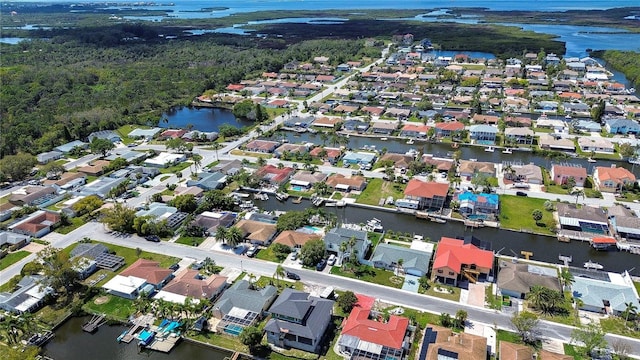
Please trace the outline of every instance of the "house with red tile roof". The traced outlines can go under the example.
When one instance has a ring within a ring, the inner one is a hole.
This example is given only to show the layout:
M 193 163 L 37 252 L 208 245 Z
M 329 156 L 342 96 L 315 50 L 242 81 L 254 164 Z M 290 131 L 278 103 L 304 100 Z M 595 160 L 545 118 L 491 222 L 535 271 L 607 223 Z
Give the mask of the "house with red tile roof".
M 448 194 L 449 187 L 449 183 L 426 182 L 416 179 L 411 179 L 407 185 L 404 192 L 405 196 L 405 200 L 410 200 L 408 202 L 417 201 L 417 209 L 442 210 Z M 398 207 L 403 203 L 399 202 Z
M 316 81 L 325 83 L 332 82 L 335 80 L 335 76 L 331 75 L 319 75 L 316 77 Z
M 271 153 L 281 144 L 275 141 L 259 140 L 252 140 L 245 145 L 245 149 L 252 152 Z
M 436 137 L 447 137 L 452 136 L 452 133 L 464 130 L 465 125 L 461 122 L 455 121 L 446 122 L 436 123 L 435 125 Z
M 498 124 L 499 120 L 499 116 L 487 115 L 479 114 L 475 114 L 472 118 L 472 123 L 477 124 Z
M 127 277 L 134 277 L 144 279 L 147 284 L 153 285 L 156 289 L 160 289 L 171 279 L 173 272 L 171 269 L 160 268 L 160 262 L 144 259 L 139 259 L 119 274 L 120 276 Z
M 60 223 L 61 219 L 60 215 L 58 213 L 44 210 L 40 210 L 31 214 L 27 218 L 9 226 L 9 229 L 17 233 L 39 238 L 47 234 L 56 226 Z
M 422 125 L 424 124 L 418 124 L 408 123 L 403 126 L 400 133 L 400 136 L 420 138 L 425 138 L 432 126 Z
M 411 162 L 414 161 L 414 156 L 405 154 L 387 152 L 379 158 L 379 162 L 386 162 L 391 164 L 395 168 L 400 169 L 405 168 L 403 169 L 408 169 Z
M 229 84 L 226 88 L 227 90 L 232 91 L 241 91 L 243 90 L 245 86 L 240 84 Z
M 165 300 L 184 304 L 185 298 L 214 300 L 226 287 L 228 278 L 226 276 L 212 275 L 205 278 L 200 277 L 198 270 L 188 269 L 184 269 L 176 274 L 176 277 L 171 280 L 154 298 L 160 298 Z
M 409 319 L 395 315 L 390 315 L 389 320 L 385 322 L 371 312 L 375 299 L 361 294 L 356 294 L 358 301 L 343 324 L 338 346 L 341 352 L 351 354 L 352 359 L 366 358 L 370 359 L 383 358 L 387 360 L 402 360 L 409 347 L 403 344 L 410 338 Z
M 290 167 L 279 168 L 275 166 L 271 165 L 265 165 L 257 170 L 255 174 L 261 181 L 267 182 L 274 185 L 279 185 L 284 183 L 287 181 L 294 171 L 294 169 Z
M 602 192 L 620 192 L 625 186 L 632 185 L 637 181 L 635 175 L 625 168 L 613 166 L 610 167 L 596 167 L 594 171 L 594 182 L 597 189 Z
M 367 183 L 365 178 L 361 176 L 356 176 L 346 177 L 341 174 L 333 174 L 327 178 L 326 183 L 330 188 L 335 190 L 348 192 L 353 190 L 357 191 L 361 191 L 365 188 Z
M 334 164 L 339 160 L 342 154 L 342 150 L 338 148 L 334 148 L 324 147 L 318 146 L 311 150 L 309 153 L 311 157 L 324 159 Z
M 437 246 L 432 269 L 432 280 L 447 284 L 457 285 L 459 280 L 467 280 L 473 283 L 477 282 L 481 276 L 487 276 L 493 268 L 494 255 L 492 251 L 484 250 L 471 243 L 467 243 L 463 240 L 445 237 L 442 237 Z
M 285 245 L 291 249 L 296 248 L 300 248 L 309 241 L 313 240 L 317 240 L 323 238 L 317 234 L 311 234 L 303 232 L 295 231 L 291 230 L 287 230 L 280 233 L 273 241 L 273 243 L 277 243 Z
M 313 120 L 312 124 L 313 126 L 331 128 L 335 128 L 336 124 L 337 124 L 342 121 L 342 119 L 338 117 L 330 117 L 322 116 L 324 117 L 319 117 Z
M 561 185 L 566 184 L 569 178 L 573 178 L 575 181 L 575 186 L 582 187 L 584 186 L 584 182 L 587 177 L 587 173 L 586 169 L 580 166 L 573 166 L 553 165 L 551 169 L 551 177 L 556 185 Z
M 180 138 L 186 134 L 188 130 L 180 129 L 169 129 L 164 131 L 159 135 L 159 140 L 163 140 L 171 138 L 175 139 L 176 138 Z

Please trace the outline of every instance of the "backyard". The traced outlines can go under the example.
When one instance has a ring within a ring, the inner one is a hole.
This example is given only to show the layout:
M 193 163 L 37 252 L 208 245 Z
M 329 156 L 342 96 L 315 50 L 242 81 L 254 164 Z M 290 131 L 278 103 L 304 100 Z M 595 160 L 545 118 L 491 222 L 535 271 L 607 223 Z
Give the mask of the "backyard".
M 108 318 L 116 320 L 126 321 L 130 315 L 134 313 L 135 310 L 133 301 L 120 297 L 112 295 L 99 295 L 84 304 L 83 308 L 86 312 L 94 314 L 105 314 Z
M 396 200 L 404 197 L 404 189 L 407 185 L 386 181 L 379 179 L 371 179 L 357 200 L 357 203 L 372 205 L 378 205 L 381 199 L 385 199 L 391 195 Z
M 529 197 L 525 197 L 509 195 L 502 195 L 500 198 L 500 224 L 502 228 L 510 229 L 518 231 L 530 231 L 547 235 L 553 235 L 553 230 L 555 227 L 555 222 L 553 218 L 552 212 L 545 210 L 544 203 L 548 200 Z M 536 223 L 531 213 L 535 210 L 541 210 L 543 215 L 542 219 Z

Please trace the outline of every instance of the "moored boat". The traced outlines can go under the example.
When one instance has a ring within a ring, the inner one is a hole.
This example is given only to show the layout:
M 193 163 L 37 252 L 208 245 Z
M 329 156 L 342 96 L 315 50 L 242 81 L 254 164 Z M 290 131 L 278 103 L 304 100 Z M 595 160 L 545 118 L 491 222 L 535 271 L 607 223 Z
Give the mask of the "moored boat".
M 583 266 L 587 269 L 601 270 L 605 267 L 599 263 L 593 262 L 590 260 L 586 261 Z

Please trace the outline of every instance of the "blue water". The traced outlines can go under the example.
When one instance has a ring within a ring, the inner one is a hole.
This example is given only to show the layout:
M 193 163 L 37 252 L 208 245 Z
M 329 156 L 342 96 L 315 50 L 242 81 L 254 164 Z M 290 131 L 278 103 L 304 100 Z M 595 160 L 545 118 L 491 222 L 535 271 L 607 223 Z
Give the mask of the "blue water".
M 250 121 L 236 119 L 230 110 L 218 108 L 194 108 L 185 107 L 164 113 L 163 117 L 169 121 L 161 120 L 158 126 L 166 128 L 188 128 L 190 124 L 194 130 L 206 132 L 218 132 L 220 125 L 225 124 L 240 128 L 246 126 L 250 126 L 254 123 Z

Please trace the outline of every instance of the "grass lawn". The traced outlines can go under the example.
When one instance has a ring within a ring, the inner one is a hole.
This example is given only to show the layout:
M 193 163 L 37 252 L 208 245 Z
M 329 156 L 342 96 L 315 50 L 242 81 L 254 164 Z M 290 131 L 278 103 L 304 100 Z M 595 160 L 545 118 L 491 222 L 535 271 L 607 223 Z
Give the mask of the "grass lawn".
M 609 318 L 599 320 L 603 330 L 607 333 L 612 333 L 620 335 L 628 336 L 629 337 L 640 338 L 640 332 L 631 330 L 626 326 L 623 318 L 615 317 L 609 317 Z
M 498 329 L 496 336 L 496 342 L 499 343 L 499 341 L 505 341 L 518 344 L 521 344 L 522 342 L 521 338 L 517 333 L 504 330 Z
M 133 300 L 126 299 L 118 296 L 110 295 L 99 295 L 89 301 L 83 306 L 83 310 L 95 314 L 105 314 L 109 318 L 117 320 L 122 320 L 126 321 L 131 314 L 135 311 Z
M 381 239 L 383 234 L 381 233 L 373 232 L 369 232 L 367 233 L 367 237 L 371 242 L 371 247 L 373 250 L 377 246 Z
M 501 297 L 497 296 L 492 293 L 492 286 L 489 286 L 485 287 L 485 299 L 489 305 L 487 306 L 492 309 L 500 310 L 502 305 L 502 301 Z
M 276 280 L 275 277 L 261 276 L 255 280 L 254 284 L 259 288 L 263 288 L 269 285 L 272 285 L 276 287 L 281 291 L 287 287 L 291 287 L 297 290 L 304 290 L 304 286 L 302 282 L 298 281 L 292 281 L 288 279 L 280 279 Z M 248 277 L 244 277 L 247 279 L 248 281 Z
M 8 195 L 1 197 L 0 198 L 0 205 L 1 205 L 5 204 L 9 202 L 9 198 L 11 197 L 11 194 L 8 194 Z
M 79 217 L 72 217 L 74 218 L 69 218 L 70 223 L 69 225 L 61 226 L 55 229 L 54 231 L 61 234 L 67 234 L 85 224 L 85 222 Z
M 364 273 L 359 276 L 351 272 L 347 271 L 342 271 L 339 266 L 332 266 L 330 273 L 333 274 L 351 278 L 359 279 L 364 281 L 395 288 L 401 288 L 404 280 L 400 277 L 396 276 L 391 272 L 380 269 L 369 267 L 367 269 Z
M 157 261 L 160 263 L 160 267 L 167 268 L 174 263 L 178 262 L 181 259 L 165 255 L 142 251 L 138 255 L 136 249 L 114 245 L 97 241 L 92 241 L 92 243 L 98 243 L 102 244 L 115 253 L 115 254 L 124 258 L 125 262 L 123 269 L 131 264 L 140 258 Z M 74 244 L 62 250 L 68 254 L 78 244 Z
M 235 149 L 229 152 L 230 154 L 235 155 L 248 156 L 267 159 L 272 158 L 271 154 L 260 153 L 256 152 L 251 152 Z
M 26 257 L 31 253 L 27 251 L 18 251 L 11 253 L 7 254 L 4 258 L 0 259 L 0 270 L 2 270 L 17 262 Z
M 529 197 L 523 197 L 508 195 L 502 195 L 500 198 L 500 224 L 502 228 L 517 230 L 526 230 L 549 235 L 553 234 L 551 230 L 556 226 L 551 212 L 546 211 L 544 207 L 545 199 L 540 199 Z M 538 225 L 531 215 L 535 209 L 541 210 L 543 214 L 542 221 L 541 219 Z
M 588 358 L 584 356 L 582 352 L 575 348 L 574 345 L 569 344 L 565 343 L 564 345 L 563 343 L 565 354 L 573 357 L 574 360 L 585 360 Z
M 382 179 L 371 179 L 357 200 L 358 203 L 373 205 L 378 205 L 381 198 L 385 199 L 389 196 L 393 196 L 394 200 L 404 197 L 404 192 L 405 184 L 398 184 L 393 182 L 385 181 Z
M 204 237 L 184 237 L 184 236 L 177 239 L 176 242 L 181 244 L 193 246 L 198 246 L 204 241 Z
M 13 292 L 19 282 L 22 278 L 22 275 L 18 274 L 17 275 L 13 277 L 6 282 L 4 284 L 0 285 L 0 292 Z
M 182 162 L 176 165 L 169 167 L 160 169 L 160 173 L 165 174 L 175 173 L 180 172 L 185 169 L 189 167 L 192 163 L 189 161 L 185 162 Z
M 262 249 L 256 254 L 256 258 L 276 263 L 280 263 L 285 259 L 279 260 L 276 256 L 276 255 L 272 250 L 272 246 L 267 247 L 269 248 L 263 249 Z
M 425 289 L 420 286 L 419 293 L 440 298 L 456 301 L 459 301 L 460 296 L 461 292 L 460 293 L 460 288 L 448 286 L 443 286 L 439 289 L 453 290 L 453 293 L 436 291 L 436 287 L 437 285 L 429 281 L 430 286 L 428 290 L 423 290 Z
M 249 353 L 249 348 L 241 343 L 238 337 L 234 337 L 222 335 L 207 332 L 189 336 L 191 338 L 198 341 L 234 351 L 238 351 L 244 353 Z

